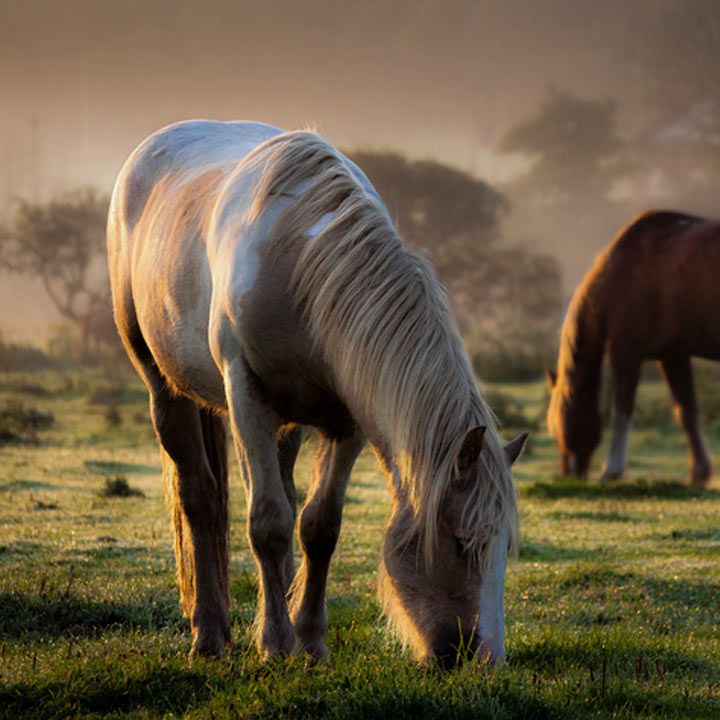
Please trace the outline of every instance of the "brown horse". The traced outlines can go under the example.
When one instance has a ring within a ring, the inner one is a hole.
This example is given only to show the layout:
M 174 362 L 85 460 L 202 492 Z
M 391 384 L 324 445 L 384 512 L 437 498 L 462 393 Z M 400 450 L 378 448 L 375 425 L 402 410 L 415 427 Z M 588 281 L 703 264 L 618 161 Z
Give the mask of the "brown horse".
M 642 362 L 647 358 L 657 360 L 669 385 L 677 419 L 686 433 L 692 460 L 691 482 L 704 486 L 711 476 L 711 460 L 701 430 L 691 364 L 691 356 L 720 360 L 720 327 L 713 312 L 720 295 L 717 276 L 720 269 L 720 223 L 675 212 L 651 212 L 642 214 L 623 230 L 598 258 L 573 297 L 562 329 L 557 374 L 549 373 L 551 397 L 547 418 L 549 429 L 556 435 L 561 457 L 561 469 L 565 474 L 585 475 L 601 435 L 600 392 L 602 359 L 607 352 L 612 376 L 612 433 L 608 456 L 603 469 L 603 480 L 620 476 L 624 470 L 635 395 Z
M 195 122 L 177 124 L 152 135 L 129 157 L 116 183 L 109 214 L 108 246 L 115 317 L 127 351 L 150 391 L 152 415 L 166 468 L 182 602 L 194 634 L 193 654 L 219 655 L 230 642 L 228 575 L 228 495 L 224 416 L 228 417 L 247 490 L 249 537 L 260 575 L 258 642 L 261 652 L 325 654 L 325 590 L 329 564 L 340 530 L 343 501 L 354 460 L 368 438 L 388 476 L 395 503 L 383 548 L 381 582 L 384 607 L 417 656 L 453 659 L 459 646 L 498 662 L 504 657 L 503 593 L 507 555 L 516 538 L 516 500 L 510 465 L 522 448 L 523 436 L 503 448 L 492 415 L 479 393 L 441 286 L 425 261 L 402 246 L 385 207 L 361 170 L 320 137 L 309 132 L 286 132 L 258 123 Z M 316 427 L 318 443 L 310 487 L 299 521 L 300 569 L 295 577 L 292 544 L 296 507 L 293 473 L 302 424 Z

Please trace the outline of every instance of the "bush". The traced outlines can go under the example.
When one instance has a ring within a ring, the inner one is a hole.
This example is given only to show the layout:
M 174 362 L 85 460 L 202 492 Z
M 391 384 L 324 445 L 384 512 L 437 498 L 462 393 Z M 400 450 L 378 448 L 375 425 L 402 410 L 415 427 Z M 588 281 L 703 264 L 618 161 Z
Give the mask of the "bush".
M 468 339 L 468 345 L 475 374 L 484 381 L 528 381 L 543 378 L 545 367 L 554 367 L 557 353 L 557 337 L 555 332 L 529 323 L 522 323 L 512 327 L 506 331 Z
M 45 429 L 53 425 L 55 421 L 53 414 L 43 412 L 31 407 L 26 408 L 20 400 L 7 400 L 4 409 L 0 411 L 0 440 L 7 442 L 21 442 L 27 439 L 37 441 L 37 430 Z
M 104 486 L 98 493 L 101 497 L 109 498 L 114 497 L 130 497 L 135 496 L 140 497 L 144 497 L 144 493 L 140 490 L 130 486 L 126 478 L 121 476 L 117 476 L 114 478 L 106 478 Z
M 31 371 L 56 368 L 58 364 L 56 359 L 49 356 L 41 350 L 30 345 L 11 343 L 5 343 L 0 335 L 0 371 L 8 372 L 19 371 Z
M 540 427 L 540 422 L 539 418 L 532 418 L 527 416 L 524 411 L 523 404 L 508 394 L 493 390 L 486 393 L 485 397 L 486 401 L 499 421 L 501 428 L 526 431 L 535 430 Z

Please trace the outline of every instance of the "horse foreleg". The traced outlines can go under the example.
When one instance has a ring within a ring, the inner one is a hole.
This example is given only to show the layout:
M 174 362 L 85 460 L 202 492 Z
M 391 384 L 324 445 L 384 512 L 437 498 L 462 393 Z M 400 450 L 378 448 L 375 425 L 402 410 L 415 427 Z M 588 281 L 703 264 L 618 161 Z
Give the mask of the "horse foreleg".
M 691 482 L 696 485 L 705 485 L 709 480 L 712 469 L 711 459 L 700 425 L 700 414 L 696 398 L 691 361 L 689 357 L 665 358 L 660 363 L 672 395 L 674 411 L 676 418 L 686 434 L 691 455 Z
M 292 551 L 292 534 L 294 525 L 295 509 L 291 505 L 283 482 L 278 455 L 277 436 L 281 421 L 274 412 L 264 401 L 260 393 L 248 376 L 242 361 L 236 361 L 225 369 L 225 382 L 231 425 L 247 495 L 249 538 L 260 576 L 259 607 L 257 621 L 257 645 L 264 659 L 276 653 L 287 654 L 292 652 L 295 642 L 294 631 L 288 615 L 286 597 L 288 578 L 288 556 Z
M 627 461 L 627 452 L 636 392 L 640 371 L 640 363 L 628 360 L 626 356 L 620 352 L 610 353 L 610 360 L 612 375 L 611 437 L 606 461 L 602 471 L 601 480 L 605 481 L 621 477 L 625 469 Z
M 221 655 L 231 642 L 228 585 L 228 509 L 226 460 L 222 456 L 226 450 L 224 428 L 218 425 L 210 429 L 214 423 L 223 423 L 220 418 L 211 417 L 208 426 L 204 428 L 200 409 L 192 400 L 171 395 L 164 384 L 158 384 L 152 394 L 151 410 L 153 422 L 164 452 L 163 467 L 166 477 L 170 512 L 174 522 L 175 536 L 175 550 L 183 611 L 190 618 L 194 639 L 191 655 Z M 210 432 L 221 433 L 219 438 L 208 437 Z M 214 451 L 209 444 L 217 444 Z
M 299 534 L 303 557 L 302 563 L 292 591 L 291 614 L 297 638 L 297 651 L 316 657 L 324 657 L 327 653 L 325 638 L 326 627 L 325 594 L 329 565 L 339 536 L 345 492 L 352 467 L 364 443 L 364 438 L 359 431 L 350 437 L 336 441 L 320 437 L 312 472 L 311 484 L 307 500 L 301 512 Z

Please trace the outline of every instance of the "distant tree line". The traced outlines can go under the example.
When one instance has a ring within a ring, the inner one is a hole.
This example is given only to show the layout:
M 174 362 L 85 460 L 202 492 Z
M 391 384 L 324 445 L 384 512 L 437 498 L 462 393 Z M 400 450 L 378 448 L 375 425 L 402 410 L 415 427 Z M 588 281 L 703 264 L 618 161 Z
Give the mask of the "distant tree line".
M 485 182 L 459 170 L 432 160 L 411 161 L 396 153 L 359 151 L 348 154 L 366 173 L 386 203 L 402 237 L 407 244 L 425 252 L 433 262 L 441 278 L 449 288 L 460 327 L 467 336 L 484 331 L 497 332 L 524 322 L 539 323 L 547 327 L 558 323 L 562 299 L 560 267 L 553 257 L 518 246 L 512 246 L 503 240 L 501 224 L 511 205 L 506 196 Z
M 524 319 L 548 324 L 557 320 L 561 286 L 558 264 L 551 258 L 501 243 L 499 221 L 508 208 L 507 198 L 487 184 L 460 171 L 434 161 L 410 161 L 395 153 L 357 152 L 352 156 L 370 177 L 389 208 L 406 243 L 428 254 L 451 293 L 461 327 L 468 334 L 477 329 L 512 325 Z M 19 202 L 13 226 L 0 231 L 0 269 L 40 279 L 50 299 L 63 318 L 81 329 L 85 342 L 112 343 L 113 335 L 105 257 L 105 229 L 108 199 L 92 189 L 83 189 L 43 203 Z

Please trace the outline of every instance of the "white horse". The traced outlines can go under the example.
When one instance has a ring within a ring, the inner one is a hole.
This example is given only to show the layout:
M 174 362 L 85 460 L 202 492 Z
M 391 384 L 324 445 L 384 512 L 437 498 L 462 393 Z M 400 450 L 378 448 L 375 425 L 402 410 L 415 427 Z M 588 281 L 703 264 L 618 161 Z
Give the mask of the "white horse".
M 480 396 L 442 288 L 424 259 L 403 247 L 382 202 L 362 171 L 324 140 L 310 132 L 288 132 L 260 123 L 195 121 L 173 125 L 151 136 L 133 152 L 119 175 L 112 198 L 108 226 L 108 247 L 115 318 L 127 351 L 150 391 L 152 416 L 162 451 L 176 538 L 175 547 L 183 608 L 190 618 L 194 637 L 192 654 L 218 655 L 229 645 L 227 458 L 224 415 L 228 416 L 247 490 L 249 536 L 260 574 L 258 645 L 263 654 L 299 652 L 325 655 L 325 590 L 329 563 L 338 537 L 344 496 L 353 463 L 367 438 L 391 481 L 394 505 L 383 548 L 381 590 L 386 611 L 419 657 L 454 661 L 461 647 L 497 662 L 504 657 L 503 593 L 507 555 L 516 540 L 517 508 L 510 466 L 523 447 L 523 436 L 503 448 L 492 415 Z M 318 443 L 310 489 L 298 522 L 302 564 L 296 577 L 291 546 L 296 512 L 293 468 L 300 442 L 300 424 L 316 427 Z

